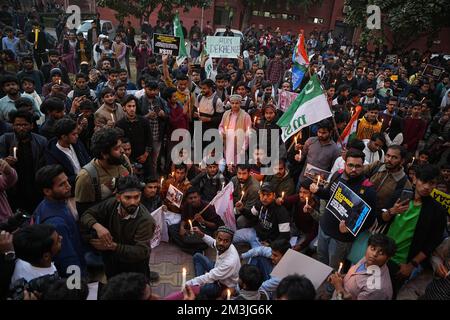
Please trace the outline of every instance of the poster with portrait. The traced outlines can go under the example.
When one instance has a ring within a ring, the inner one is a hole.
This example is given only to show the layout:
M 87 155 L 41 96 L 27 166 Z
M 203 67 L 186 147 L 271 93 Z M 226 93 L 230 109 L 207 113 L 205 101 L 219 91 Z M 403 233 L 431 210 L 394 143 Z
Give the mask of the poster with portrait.
M 313 165 L 308 163 L 305 169 L 304 176 L 310 179 L 314 182 L 317 183 L 317 181 L 319 181 L 319 185 L 324 186 L 327 182 L 328 178 L 330 174 L 330 172 L 319 168 Z
M 167 200 L 180 209 L 183 198 L 183 192 L 182 192 L 171 184 L 168 189 L 166 197 Z
M 344 220 L 346 224 L 347 229 L 356 237 L 369 214 L 372 208 L 361 198 L 343 183 L 339 182 L 332 196 L 326 206 L 326 209 L 332 212 L 335 217 L 340 221 Z

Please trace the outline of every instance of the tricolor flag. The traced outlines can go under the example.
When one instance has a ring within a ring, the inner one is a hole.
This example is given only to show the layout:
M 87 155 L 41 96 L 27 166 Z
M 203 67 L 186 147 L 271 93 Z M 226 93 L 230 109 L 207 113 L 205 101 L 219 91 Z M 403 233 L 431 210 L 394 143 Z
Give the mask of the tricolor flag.
M 348 143 L 348 142 L 352 140 L 356 134 L 358 121 L 360 114 L 362 110 L 362 107 L 358 105 L 355 110 L 349 122 L 342 133 L 340 137 L 340 141 L 342 141 L 342 148 L 345 148 Z
M 309 63 L 309 59 L 305 47 L 305 43 L 304 39 L 303 30 L 301 30 L 297 43 L 294 49 L 292 60 L 293 63 L 292 68 L 292 76 L 293 90 L 296 90 L 300 85 L 307 70 Z
M 188 57 L 186 49 L 183 31 L 180 22 L 178 13 L 176 13 L 173 22 L 174 36 L 179 37 L 180 39 L 180 43 L 179 54 L 176 60 L 178 66 L 180 66 L 183 61 Z
M 324 119 L 331 117 L 332 115 L 331 111 L 317 75 L 313 74 L 308 82 L 297 97 L 292 103 L 291 105 L 278 121 L 277 124 L 282 130 L 282 139 L 284 142 L 293 135 L 303 128 L 318 122 Z

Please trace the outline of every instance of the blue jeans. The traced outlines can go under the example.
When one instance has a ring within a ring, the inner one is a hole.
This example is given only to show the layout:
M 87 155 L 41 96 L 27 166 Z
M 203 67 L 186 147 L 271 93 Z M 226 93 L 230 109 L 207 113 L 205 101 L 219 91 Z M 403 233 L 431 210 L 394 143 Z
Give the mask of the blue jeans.
M 250 258 L 249 264 L 256 266 L 261 272 L 265 281 L 269 279 L 270 279 L 270 275 L 273 269 L 272 261 L 268 258 L 260 256 L 256 256 L 258 257 L 254 257 Z
M 321 262 L 328 265 L 334 269 L 338 270 L 340 262 L 344 262 L 347 256 L 350 251 L 352 246 L 352 242 L 342 242 L 335 239 L 325 234 L 319 226 L 318 240 L 317 255 L 317 259 Z
M 262 245 L 261 244 L 257 236 L 256 231 L 254 228 L 244 228 L 236 231 L 234 235 L 233 242 L 234 243 L 242 242 L 246 242 L 250 244 L 252 248 L 258 247 Z
M 196 253 L 193 257 L 194 268 L 196 277 L 203 275 L 209 271 L 214 268 L 214 262 L 202 254 Z M 216 282 L 203 285 L 200 290 L 200 295 L 204 296 L 208 299 L 216 299 L 221 293 L 221 289 L 220 285 Z

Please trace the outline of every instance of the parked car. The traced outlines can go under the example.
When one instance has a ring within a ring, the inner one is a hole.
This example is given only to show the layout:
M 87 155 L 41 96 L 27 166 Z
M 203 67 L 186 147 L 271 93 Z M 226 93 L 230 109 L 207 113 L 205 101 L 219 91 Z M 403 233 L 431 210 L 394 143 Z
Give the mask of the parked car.
M 242 32 L 236 29 L 230 29 L 231 33 L 232 31 L 234 35 L 234 37 L 240 37 L 242 41 L 244 40 L 244 36 Z M 217 28 L 214 34 L 214 36 L 223 36 L 226 30 L 225 28 Z
M 109 39 L 114 39 L 116 31 L 111 21 L 107 20 L 100 20 L 101 34 L 108 35 Z M 88 32 L 91 28 L 91 24 L 93 20 L 84 20 L 78 28 L 77 33 L 81 31 L 86 39 L 87 37 Z

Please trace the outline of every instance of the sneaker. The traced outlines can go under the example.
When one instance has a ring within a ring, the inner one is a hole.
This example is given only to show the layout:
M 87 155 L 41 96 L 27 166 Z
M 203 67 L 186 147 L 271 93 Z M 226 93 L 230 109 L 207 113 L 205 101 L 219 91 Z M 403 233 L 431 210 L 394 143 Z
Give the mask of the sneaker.
M 159 279 L 160 278 L 159 273 L 152 271 L 150 271 L 149 280 L 151 282 L 157 282 Z

